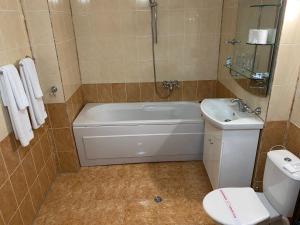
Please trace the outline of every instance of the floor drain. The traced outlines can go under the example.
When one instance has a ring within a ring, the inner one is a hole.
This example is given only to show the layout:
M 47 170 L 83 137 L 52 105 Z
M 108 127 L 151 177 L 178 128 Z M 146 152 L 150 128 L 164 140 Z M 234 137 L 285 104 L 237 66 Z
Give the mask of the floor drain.
M 158 203 L 162 202 L 162 198 L 159 196 L 155 196 L 154 200 L 157 204 Z
M 232 120 L 228 119 L 225 119 L 224 122 L 230 122 Z

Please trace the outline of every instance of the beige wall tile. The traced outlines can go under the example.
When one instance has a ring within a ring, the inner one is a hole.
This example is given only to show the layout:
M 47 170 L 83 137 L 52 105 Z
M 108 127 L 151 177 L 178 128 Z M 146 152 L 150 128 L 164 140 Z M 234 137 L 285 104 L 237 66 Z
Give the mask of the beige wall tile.
M 31 55 L 28 38 L 27 38 L 25 26 L 19 1 L 15 0 L 9 1 L 1 1 L 0 8 L 0 62 L 0 66 L 7 64 L 15 63 L 19 60 L 26 55 Z M 9 118 L 6 109 L 2 105 L 2 101 L 0 104 L 0 141 L 4 139 L 11 131 L 11 126 Z
M 295 85 L 293 84 L 291 85 L 273 85 L 272 89 L 272 93 L 270 99 L 268 112 L 267 119 L 269 121 L 281 121 L 288 120 L 289 118 L 292 104 L 295 90 Z
M 41 45 L 33 46 L 33 52 L 35 59 L 38 75 L 39 73 L 39 78 L 44 95 L 45 103 L 57 103 L 64 102 L 64 95 L 63 88 L 60 75 L 59 67 L 56 53 L 55 48 L 54 43 L 47 45 Z M 55 86 L 59 89 L 55 96 L 49 95 L 51 86 Z
M 282 27 L 281 43 L 286 44 L 293 44 L 300 43 L 300 36 L 299 32 L 294 32 L 299 28 L 300 24 L 300 2 L 296 0 L 289 0 L 288 2 L 287 0 L 286 10 L 284 18 L 283 29 Z
M 76 1 L 71 1 L 81 71 L 83 84 L 104 83 L 116 83 L 153 82 L 152 62 L 150 15 L 148 2 L 127 0 L 125 1 L 96 3 L 92 1 L 80 4 Z M 217 68 L 221 14 L 222 1 L 217 0 L 212 2 L 207 0 L 203 1 L 179 1 L 159 0 L 159 41 L 156 47 L 156 56 L 158 63 L 158 80 L 170 79 L 185 80 L 211 80 L 217 78 Z M 185 36 L 189 37 L 193 35 L 202 35 L 198 38 L 191 38 L 184 42 Z M 188 53 L 188 58 L 184 53 Z
M 22 0 L 22 4 L 24 8 L 24 10 L 29 11 L 35 11 L 39 10 L 40 11 L 44 10 L 48 10 L 48 7 L 47 0 Z
M 49 13 L 46 9 L 42 11 L 25 11 L 26 18 L 28 26 L 30 38 L 31 43 L 34 45 L 39 45 L 43 44 L 44 45 L 53 43 L 53 37 L 51 23 L 49 15 Z
M 299 74 L 299 70 L 300 62 L 298 59 L 300 48 L 300 37 L 299 32 L 296 32 L 297 27 L 299 27 L 300 23 L 300 2 L 293 0 L 287 2 L 279 48 L 278 58 L 277 60 L 270 102 L 268 113 L 268 120 L 275 121 L 284 119 L 288 120 L 291 114 L 290 120 L 295 124 L 299 124 L 298 113 L 298 92 L 296 87 Z M 293 99 L 295 98 L 294 104 L 292 109 Z
M 293 107 L 292 105 L 292 110 L 291 114 L 290 121 L 297 126 L 300 127 L 300 96 L 299 79 L 298 81 L 295 93 Z M 299 67 L 299 71 L 298 75 L 300 75 L 300 69 Z
M 273 83 L 275 85 L 291 84 L 295 84 L 297 82 L 300 63 L 299 57 L 300 47 L 300 41 L 299 44 L 295 45 L 291 45 L 281 44 L 279 47 L 279 51 L 278 53 L 276 66 Z
M 56 48 L 57 53 L 61 79 L 62 84 L 64 92 L 64 98 L 66 102 L 76 91 L 80 87 L 81 83 L 79 64 L 77 56 L 77 49 L 75 39 L 75 35 L 73 27 L 73 23 L 72 19 L 71 8 L 68 1 L 64 0 L 60 0 L 55 3 L 53 2 L 49 3 L 50 9 L 50 13 Z

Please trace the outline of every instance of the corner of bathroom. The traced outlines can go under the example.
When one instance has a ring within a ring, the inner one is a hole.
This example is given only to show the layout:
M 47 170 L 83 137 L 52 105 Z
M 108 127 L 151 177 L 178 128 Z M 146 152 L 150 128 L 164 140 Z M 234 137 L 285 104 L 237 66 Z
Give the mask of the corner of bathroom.
M 259 224 L 296 225 L 300 223 L 300 59 L 300 0 L 0 0 L 0 225 L 212 225 L 216 224 L 237 225 Z

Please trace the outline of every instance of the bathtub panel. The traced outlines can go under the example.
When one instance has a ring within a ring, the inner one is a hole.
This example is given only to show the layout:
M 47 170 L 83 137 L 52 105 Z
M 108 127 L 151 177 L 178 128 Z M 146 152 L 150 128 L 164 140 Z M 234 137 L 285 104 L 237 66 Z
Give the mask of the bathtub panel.
M 116 158 L 125 157 L 137 157 L 167 155 L 185 155 L 190 154 L 201 155 L 201 138 L 198 137 L 202 134 L 162 134 L 138 135 L 108 136 L 83 137 L 84 147 L 87 160 L 94 159 Z
M 131 163 L 147 162 L 168 161 L 197 160 L 202 159 L 203 151 L 203 124 L 154 125 L 123 126 L 104 126 L 87 128 L 89 127 L 82 128 L 74 127 L 74 133 L 81 165 L 86 166 Z

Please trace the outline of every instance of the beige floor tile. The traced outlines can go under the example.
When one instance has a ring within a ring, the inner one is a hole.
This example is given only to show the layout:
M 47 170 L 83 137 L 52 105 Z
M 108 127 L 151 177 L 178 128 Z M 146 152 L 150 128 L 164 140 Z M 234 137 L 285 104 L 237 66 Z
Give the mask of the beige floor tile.
M 205 213 L 202 207 L 202 200 L 206 193 L 212 190 L 202 162 L 196 161 L 191 162 L 151 163 L 123 165 L 103 166 L 85 168 L 81 168 L 78 173 L 63 174 L 58 177 L 52 186 L 51 190 L 43 204 L 35 221 L 34 225 L 149 225 L 207 225 L 214 224 Z M 154 197 L 158 195 L 162 197 L 163 201 L 158 204 L 154 202 Z

